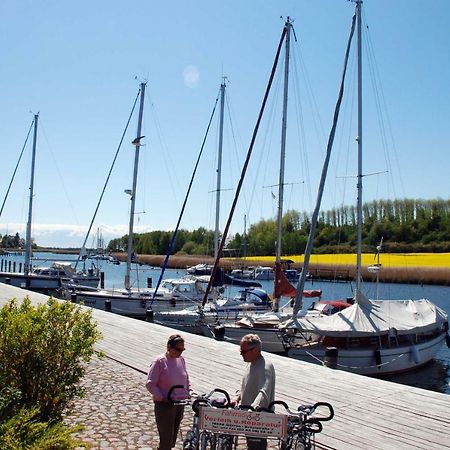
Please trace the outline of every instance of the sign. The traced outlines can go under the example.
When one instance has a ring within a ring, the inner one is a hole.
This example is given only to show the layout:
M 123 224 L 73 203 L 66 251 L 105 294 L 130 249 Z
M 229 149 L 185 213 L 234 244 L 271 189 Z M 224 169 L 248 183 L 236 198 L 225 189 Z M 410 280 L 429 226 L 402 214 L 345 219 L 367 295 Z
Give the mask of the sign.
M 201 407 L 200 414 L 200 421 L 199 426 L 201 430 L 207 430 L 216 433 L 221 433 L 235 435 L 242 435 L 252 437 L 273 437 L 284 438 L 287 434 L 287 415 L 283 414 L 277 414 L 266 412 L 250 411 L 235 409 L 205 407 Z

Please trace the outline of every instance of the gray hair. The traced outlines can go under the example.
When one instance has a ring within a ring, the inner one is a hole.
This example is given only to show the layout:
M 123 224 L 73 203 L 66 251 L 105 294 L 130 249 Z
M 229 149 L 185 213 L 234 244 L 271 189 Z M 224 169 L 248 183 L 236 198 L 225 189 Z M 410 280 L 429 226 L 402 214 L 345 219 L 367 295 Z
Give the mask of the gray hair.
M 242 338 L 240 342 L 243 343 L 245 342 L 251 348 L 258 348 L 260 351 L 262 348 L 262 343 L 260 337 L 256 334 L 247 334 Z

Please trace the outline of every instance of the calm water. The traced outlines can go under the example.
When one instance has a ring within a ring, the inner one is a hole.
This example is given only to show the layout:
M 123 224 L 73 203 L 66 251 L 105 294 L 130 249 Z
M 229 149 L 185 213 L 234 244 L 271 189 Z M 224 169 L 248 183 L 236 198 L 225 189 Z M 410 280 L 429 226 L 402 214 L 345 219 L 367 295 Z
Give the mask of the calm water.
M 450 349 L 443 345 L 440 350 L 435 360 L 419 370 L 412 373 L 390 377 L 391 381 L 418 387 L 439 392 L 450 394 Z M 396 299 L 416 299 L 427 298 L 445 311 L 450 315 L 450 287 L 438 286 L 382 283 L 379 287 L 379 298 Z M 306 289 L 317 288 L 323 289 L 323 299 L 344 298 L 352 296 L 352 283 L 307 282 Z M 125 271 L 125 264 L 115 265 L 100 260 L 99 265 L 105 273 L 105 286 L 110 287 L 123 287 Z M 162 270 L 158 268 L 152 268 L 148 266 L 138 266 L 138 271 L 133 271 L 132 276 L 133 283 L 145 286 L 149 277 L 155 286 Z M 59 260 L 76 260 L 75 255 L 60 255 L 45 253 L 35 253 L 34 257 L 48 259 L 48 261 Z M 377 298 L 376 283 L 364 283 L 362 288 L 365 295 L 371 298 Z M 185 271 L 168 269 L 163 278 L 179 277 L 185 274 Z M 262 281 L 263 288 L 270 292 L 273 288 L 273 282 L 267 281 Z M 35 260 L 32 265 L 49 265 L 49 262 Z M 7 257 L 11 260 L 22 261 L 22 257 Z M 236 292 L 237 288 L 231 288 L 227 294 L 231 295 Z M 304 299 L 307 306 L 308 299 Z

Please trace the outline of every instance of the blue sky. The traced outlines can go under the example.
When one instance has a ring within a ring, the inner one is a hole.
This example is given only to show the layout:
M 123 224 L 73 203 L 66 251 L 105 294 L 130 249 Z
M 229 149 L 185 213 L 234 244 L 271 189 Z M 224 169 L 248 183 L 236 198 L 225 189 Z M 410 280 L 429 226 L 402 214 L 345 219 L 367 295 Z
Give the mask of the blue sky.
M 34 113 L 40 111 L 33 234 L 38 245 L 81 246 L 141 80 L 148 80 L 143 130 L 146 137 L 141 156 L 136 211 L 137 231 L 174 228 L 223 75 L 227 77 L 227 116 L 225 120 L 221 223 L 225 221 L 258 113 L 284 22 L 280 17 L 292 16 L 297 40 L 293 52 L 286 166 L 285 209 L 312 210 L 338 89 L 354 5 L 344 0 L 217 1 L 84 1 L 4 0 L 0 5 L 1 100 L 0 115 L 0 197 L 1 203 Z M 450 136 L 449 35 L 450 3 L 446 0 L 365 0 L 364 5 L 364 173 L 375 175 L 364 177 L 364 201 L 380 198 L 449 198 Z M 245 214 L 248 225 L 275 215 L 277 188 L 264 187 L 278 184 L 281 78 L 278 74 L 252 158 L 231 231 L 242 232 Z M 355 132 L 354 58 L 350 61 L 349 83 L 323 202 L 324 209 L 355 203 Z M 129 198 L 123 191 L 131 186 L 136 117 L 134 118 L 95 222 L 107 240 L 127 233 Z M 217 126 L 214 122 L 182 224 L 182 228 L 214 227 L 214 195 L 217 137 Z M 29 145 L 0 220 L 0 233 L 25 232 L 30 153 Z

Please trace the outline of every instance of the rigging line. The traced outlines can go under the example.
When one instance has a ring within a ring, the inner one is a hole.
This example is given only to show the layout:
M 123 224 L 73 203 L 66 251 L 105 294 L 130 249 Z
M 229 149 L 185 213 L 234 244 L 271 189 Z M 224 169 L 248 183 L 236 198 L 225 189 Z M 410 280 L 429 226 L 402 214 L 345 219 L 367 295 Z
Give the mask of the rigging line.
M 332 127 L 330 131 L 327 147 L 326 157 L 323 165 L 316 204 L 311 221 L 310 231 L 304 255 L 304 262 L 300 278 L 297 287 L 297 293 L 293 310 L 292 317 L 295 318 L 302 307 L 303 299 L 303 292 L 307 274 L 309 270 L 309 261 L 311 253 L 316 230 L 321 203 L 329 163 L 336 130 L 339 116 L 340 108 L 344 92 L 345 80 L 349 55 L 356 24 L 356 12 L 352 19 L 352 24 L 344 60 L 344 66 L 338 98 L 335 108 Z
M 23 155 L 30 134 L 34 124 L 34 117 L 33 119 L 29 129 L 24 143 L 18 160 L 16 165 L 14 171 L 4 198 L 4 200 L 2 206 L 0 210 L 0 217 L 1 217 L 4 207 L 10 191 L 13 182 L 19 165 Z
M 309 163 L 307 152 L 307 148 L 304 115 L 302 104 L 300 99 L 302 98 L 300 86 L 300 79 L 298 71 L 298 66 L 296 58 L 296 53 L 292 51 L 293 57 L 292 59 L 293 63 L 292 65 L 294 73 L 293 95 L 296 100 L 294 103 L 295 107 L 295 116 L 297 124 L 297 130 L 300 130 L 297 137 L 297 143 L 298 147 L 297 152 L 299 156 L 299 160 L 303 163 L 300 167 L 301 174 L 301 178 L 308 178 L 307 189 L 309 201 L 309 206 L 312 205 L 311 185 L 311 181 L 307 175 L 310 174 Z M 299 205 L 298 201 L 296 208 L 299 209 Z M 314 117 L 314 110 L 312 115 Z M 303 203 L 302 207 L 305 208 Z M 304 198 L 302 198 L 303 202 Z
M 75 269 L 76 269 L 81 257 L 83 252 L 91 230 L 93 225 L 102 200 L 113 169 L 120 150 L 125 136 L 132 117 L 138 100 L 140 96 L 141 92 L 141 88 L 139 88 L 137 95 L 133 104 L 131 112 L 128 119 L 117 149 L 115 154 L 109 171 L 105 182 L 98 202 L 92 219 L 82 246 L 79 254 L 76 261 L 75 265 Z
M 242 186 L 254 145 L 265 108 L 275 74 L 283 42 L 287 32 L 287 28 L 286 25 L 283 29 L 273 65 L 260 110 L 247 154 L 233 201 L 229 216 L 225 227 L 211 274 L 202 303 L 202 307 L 206 304 L 218 266 L 219 260 L 222 254 L 236 205 Z
M 382 84 L 379 80 L 381 80 L 371 38 L 369 27 L 366 25 L 366 34 L 365 32 L 366 42 L 367 54 L 371 56 L 369 67 L 373 70 L 373 76 L 378 86 L 379 84 L 379 89 L 380 94 L 378 94 L 380 98 L 380 115 L 382 105 L 385 112 L 388 133 L 383 129 L 384 133 L 384 137 L 386 141 L 385 156 L 386 162 L 390 168 L 391 166 L 390 156 L 387 151 L 387 139 L 386 135 L 388 134 L 392 143 L 393 153 L 394 158 L 401 190 L 403 193 L 405 192 L 402 174 L 400 170 L 400 165 L 391 122 L 389 117 L 387 103 L 386 101 Z M 395 184 L 396 178 L 392 176 L 391 179 L 392 186 L 395 194 Z M 384 120 L 383 125 L 384 127 Z
M 173 248 L 175 240 L 181 221 L 190 193 L 193 183 L 198 166 L 200 161 L 209 132 L 210 128 L 215 112 L 219 98 L 219 94 L 216 98 L 214 105 L 206 131 L 202 144 L 194 169 L 183 204 L 175 229 L 170 240 L 159 278 L 152 297 L 150 305 L 152 305 L 159 287 L 163 278 L 167 264 Z

